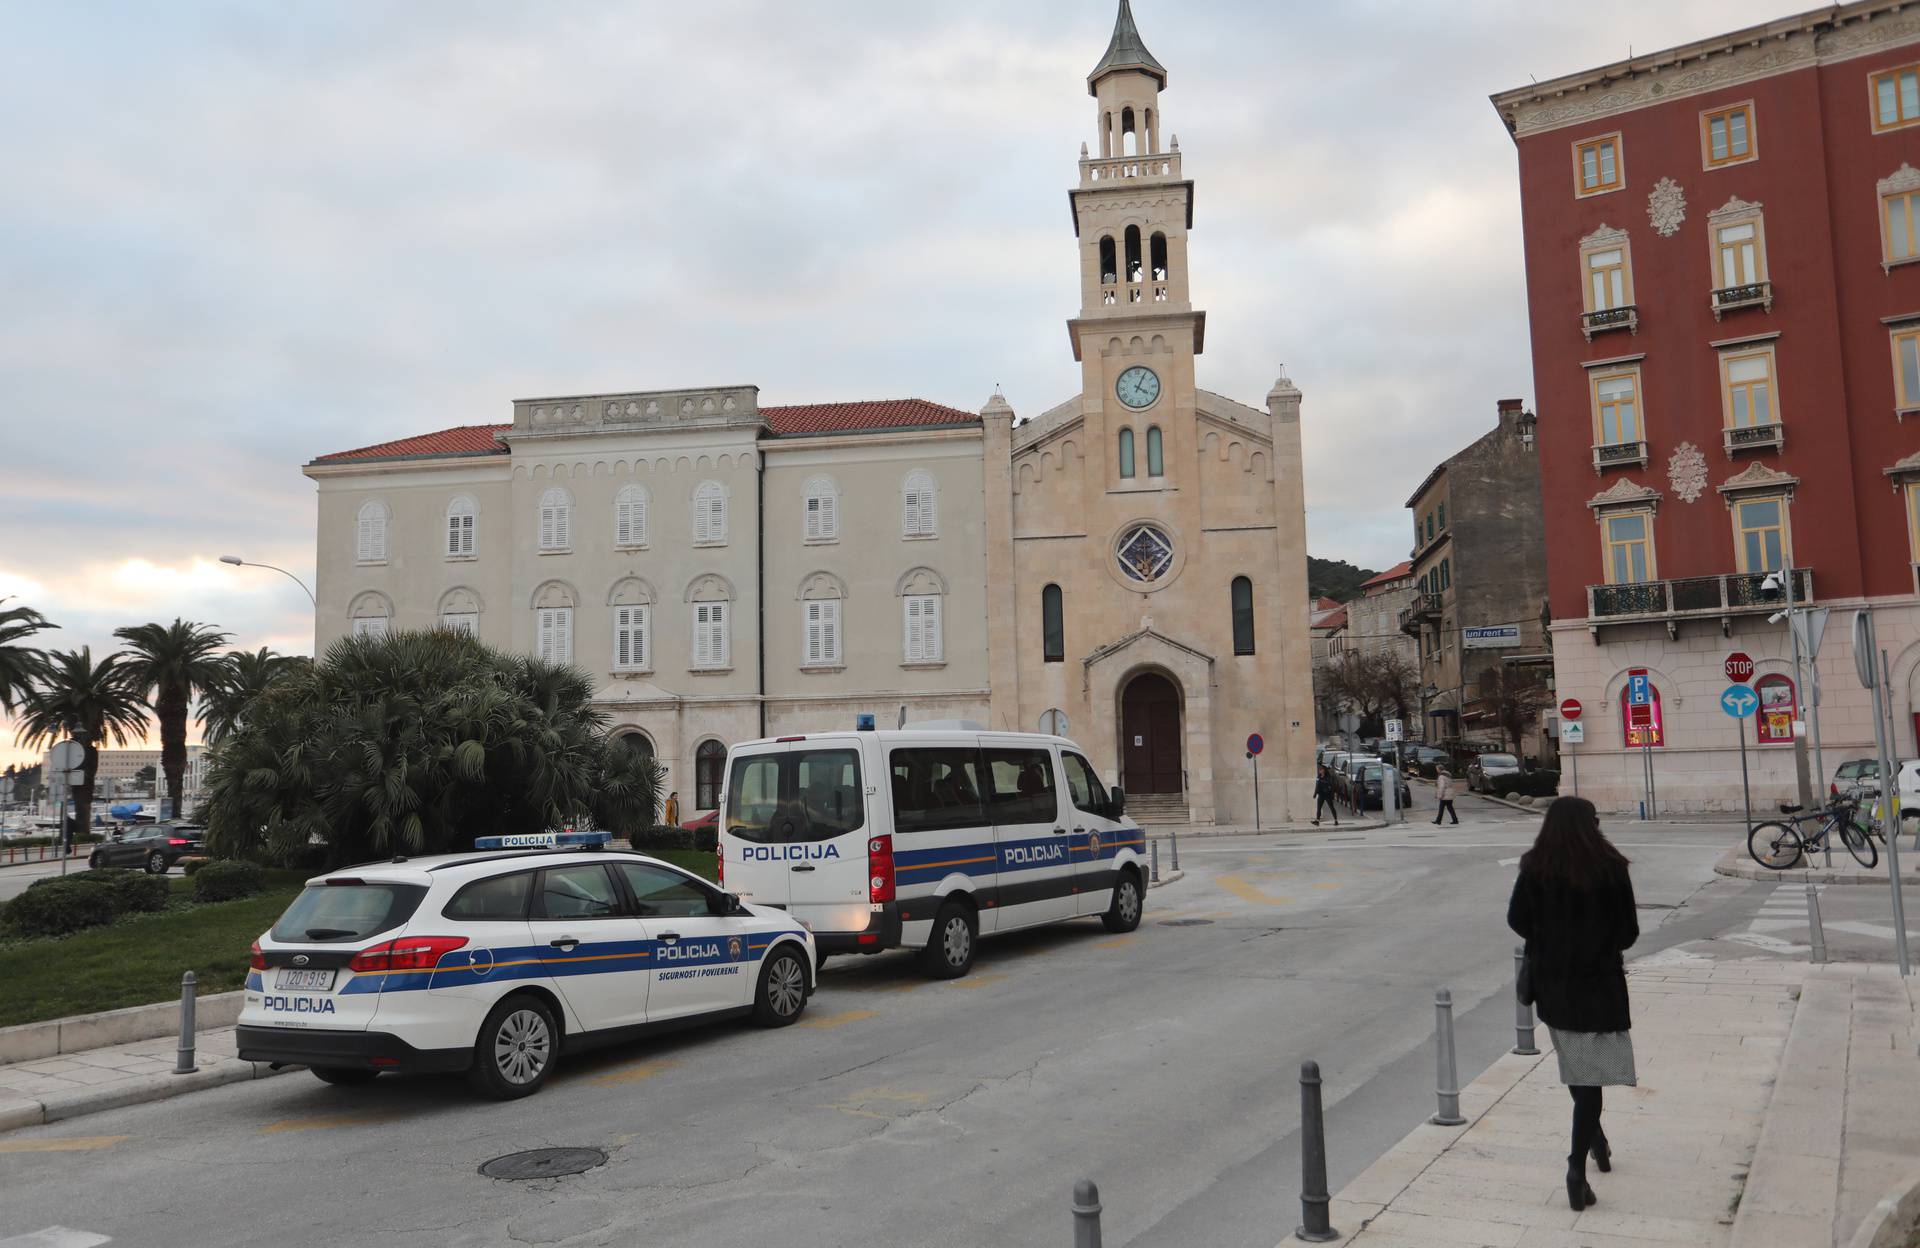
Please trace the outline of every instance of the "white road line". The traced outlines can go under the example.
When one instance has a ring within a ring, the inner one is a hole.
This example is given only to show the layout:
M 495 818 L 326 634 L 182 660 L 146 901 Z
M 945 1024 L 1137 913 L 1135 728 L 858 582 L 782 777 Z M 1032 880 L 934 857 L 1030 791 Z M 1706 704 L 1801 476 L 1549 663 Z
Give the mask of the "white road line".
M 1521 861 L 1520 857 L 1499 859 L 1498 865 L 1503 867 L 1516 865 Z
M 26 1235 L 0 1239 L 0 1248 L 93 1248 L 111 1242 L 111 1237 L 54 1225 Z
M 1721 938 L 1731 942 L 1740 943 L 1773 952 L 1799 954 L 1807 952 L 1809 947 L 1805 945 L 1792 943 L 1759 933 L 1743 932 L 1729 934 Z

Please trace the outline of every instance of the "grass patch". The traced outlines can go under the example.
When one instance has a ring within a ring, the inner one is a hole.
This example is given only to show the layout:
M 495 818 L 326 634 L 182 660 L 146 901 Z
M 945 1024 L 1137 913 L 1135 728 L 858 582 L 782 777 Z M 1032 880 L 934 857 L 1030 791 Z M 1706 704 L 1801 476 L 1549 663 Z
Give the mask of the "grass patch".
M 717 875 L 717 856 L 713 851 L 693 850 L 653 850 L 648 855 L 696 874 L 712 882 Z

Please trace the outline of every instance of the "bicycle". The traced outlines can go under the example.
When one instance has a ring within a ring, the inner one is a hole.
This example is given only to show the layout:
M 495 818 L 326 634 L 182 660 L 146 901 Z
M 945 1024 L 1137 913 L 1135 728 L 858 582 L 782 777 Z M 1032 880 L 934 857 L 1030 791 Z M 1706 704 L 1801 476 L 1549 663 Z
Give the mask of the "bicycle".
M 1860 802 L 1842 798 L 1816 811 L 1801 813 L 1805 809 L 1798 805 L 1781 804 L 1781 813 L 1789 817 L 1786 821 L 1769 821 L 1754 825 L 1748 835 L 1749 854 L 1762 866 L 1772 870 L 1785 870 L 1794 866 L 1808 853 L 1826 849 L 1835 831 L 1851 855 L 1864 867 L 1871 869 L 1877 864 L 1879 853 L 1872 836 L 1854 822 Z M 1818 821 L 1818 831 L 1804 832 L 1801 825 Z

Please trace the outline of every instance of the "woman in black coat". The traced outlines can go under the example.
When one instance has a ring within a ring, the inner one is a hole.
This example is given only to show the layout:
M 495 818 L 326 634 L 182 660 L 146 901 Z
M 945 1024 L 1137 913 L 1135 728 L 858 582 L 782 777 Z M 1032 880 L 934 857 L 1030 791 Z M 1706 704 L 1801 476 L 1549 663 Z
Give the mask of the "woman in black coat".
M 1540 1018 L 1549 1028 L 1558 1057 L 1561 1078 L 1573 1098 L 1572 1145 L 1566 1180 L 1570 1205 L 1576 1211 L 1596 1202 L 1584 1168 L 1590 1154 L 1602 1172 L 1611 1170 L 1611 1150 L 1600 1125 L 1603 1087 L 1636 1085 L 1628 994 L 1622 954 L 1639 935 L 1628 861 L 1602 834 L 1594 805 L 1578 797 L 1560 797 L 1549 808 L 1533 848 L 1522 857 L 1508 912 L 1508 926 L 1525 940 L 1526 979 Z

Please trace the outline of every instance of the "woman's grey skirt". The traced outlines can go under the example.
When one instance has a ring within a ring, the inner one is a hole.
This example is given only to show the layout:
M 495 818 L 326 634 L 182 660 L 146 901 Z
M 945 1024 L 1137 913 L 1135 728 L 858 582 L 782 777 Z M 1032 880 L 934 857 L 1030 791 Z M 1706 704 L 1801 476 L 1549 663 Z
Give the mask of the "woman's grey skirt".
M 1635 1060 L 1629 1031 L 1598 1033 L 1570 1031 L 1548 1027 L 1558 1057 L 1560 1076 L 1562 1083 L 1571 1086 L 1637 1086 Z

